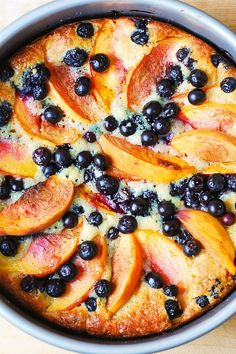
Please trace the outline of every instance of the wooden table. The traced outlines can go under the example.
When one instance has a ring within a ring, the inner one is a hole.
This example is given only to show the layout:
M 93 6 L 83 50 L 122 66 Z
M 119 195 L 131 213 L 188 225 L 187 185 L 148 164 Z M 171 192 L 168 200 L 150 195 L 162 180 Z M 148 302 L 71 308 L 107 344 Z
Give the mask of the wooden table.
M 236 354 L 236 316 L 217 329 L 201 338 L 178 348 L 164 352 L 167 354 L 183 354 L 190 352 L 193 354 Z M 48 345 L 37 340 L 22 332 L 0 317 L 0 354 L 23 354 L 27 353 L 32 354 L 69 354 L 69 352 Z M 236 32 L 236 0 L 184 0 L 184 2 L 191 4 L 205 11 L 223 22 Z M 48 2 L 48 0 L 1 0 L 0 13 L 0 30 L 6 25 L 24 13 L 38 6 Z

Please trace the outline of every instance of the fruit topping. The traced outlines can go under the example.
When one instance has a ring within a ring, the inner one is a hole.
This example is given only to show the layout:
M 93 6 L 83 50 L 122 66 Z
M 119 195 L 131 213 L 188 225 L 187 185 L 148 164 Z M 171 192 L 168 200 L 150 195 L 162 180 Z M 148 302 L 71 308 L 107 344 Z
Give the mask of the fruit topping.
M 132 120 L 128 119 L 121 122 L 119 126 L 119 130 L 122 135 L 126 137 L 133 135 L 136 132 L 137 126 Z
M 207 296 L 203 295 L 202 296 L 198 296 L 196 299 L 196 304 L 202 308 L 203 308 L 210 304 L 208 299 Z
M 188 95 L 188 101 L 193 105 L 199 105 L 203 103 L 206 99 L 206 94 L 203 90 L 199 89 L 193 89 L 195 90 L 190 91 Z
M 195 87 L 197 88 L 201 88 L 206 85 L 206 84 L 208 80 L 206 73 L 203 71 L 198 69 L 194 69 L 196 70 L 191 71 L 190 75 L 188 79 L 191 84 Z
M 118 238 L 119 236 L 119 231 L 116 227 L 113 227 L 109 228 L 109 229 L 106 234 L 107 239 L 112 240 L 114 240 Z
M 169 285 L 165 287 L 164 288 L 163 290 L 165 295 L 169 297 L 177 297 L 178 293 L 178 287 L 176 285 L 170 284 L 172 285 Z
M 94 132 L 89 131 L 85 133 L 83 137 L 88 143 L 94 143 L 96 140 L 96 136 Z
M 224 225 L 228 226 L 232 226 L 231 225 L 235 224 L 236 220 L 236 215 L 234 213 L 230 212 L 229 212 L 225 214 L 221 217 L 221 221 Z
M 190 240 L 183 244 L 183 250 L 186 256 L 191 257 L 195 257 L 200 253 L 201 249 L 200 243 L 198 241 L 194 240 Z
M 233 92 L 236 88 L 236 79 L 232 77 L 227 77 L 220 83 L 220 87 L 223 92 L 228 93 Z
M 87 309 L 89 312 L 93 312 L 96 311 L 97 307 L 97 301 L 95 297 L 90 297 L 85 301 L 85 305 Z
M 10 120 L 12 113 L 12 107 L 10 103 L 6 101 L 4 101 L 0 103 L 0 127 L 2 127 L 8 124 Z
M 44 147 L 39 147 L 33 152 L 33 156 L 32 156 L 34 163 L 40 166 L 45 166 L 49 164 L 51 160 L 52 156 L 51 152 L 48 148 Z
M 163 284 L 160 274 L 157 273 L 153 271 L 150 272 L 145 275 L 145 281 L 147 282 L 150 287 L 155 289 L 162 288 L 163 286 Z
M 64 215 L 62 219 L 63 221 L 63 226 L 68 229 L 74 228 L 78 223 L 78 216 L 75 212 L 71 211 L 67 211 Z
M 174 86 L 172 81 L 168 79 L 162 79 L 156 83 L 158 84 L 157 85 L 156 90 L 158 95 L 163 98 L 167 98 L 171 97 L 174 93 Z
M 162 229 L 164 234 L 168 236 L 172 237 L 176 235 L 177 235 L 180 230 L 180 223 L 178 219 L 171 219 L 164 222 L 163 221 Z
M 102 213 L 100 213 L 96 211 L 92 212 L 88 217 L 88 223 L 94 226 L 98 226 L 103 222 L 103 218 L 101 214 Z
M 7 62 L 3 63 L 0 67 L 0 81 L 5 82 L 6 82 L 14 75 L 14 71 L 10 64 Z
M 66 287 L 64 282 L 60 279 L 49 279 L 47 282 L 46 287 L 46 291 L 49 296 L 55 298 L 60 297 L 65 293 Z
M 84 76 L 82 76 L 78 78 L 75 83 L 75 87 L 74 87 L 76 95 L 81 96 L 85 96 L 89 94 L 91 87 L 91 81 L 88 77 Z
M 58 274 L 61 280 L 65 281 L 67 282 L 72 280 L 76 277 L 77 273 L 77 269 L 75 265 L 71 262 L 68 262 L 64 264 L 58 269 Z
M 87 39 L 93 37 L 94 33 L 94 28 L 92 24 L 92 23 L 87 22 L 83 22 L 79 24 L 77 28 L 77 33 L 81 38 L 85 38 Z
M 28 275 L 23 278 L 22 279 L 20 285 L 21 288 L 24 292 L 29 293 L 33 292 L 37 288 L 36 279 L 32 276 L 31 276 Z
M 118 123 L 115 117 L 111 115 L 107 117 L 104 120 L 104 127 L 107 131 L 112 132 L 118 127 Z
M 73 67 L 80 67 L 86 63 L 88 56 L 87 52 L 83 49 L 79 48 L 75 48 L 67 51 L 63 59 L 63 62 L 67 65 Z
M 213 199 L 215 200 L 211 200 L 208 204 L 208 211 L 211 215 L 219 217 L 219 216 L 223 216 L 226 212 L 226 208 L 224 202 L 222 200 L 218 199 Z
M 137 221 L 134 217 L 130 215 L 126 215 L 126 216 L 121 217 L 118 223 L 118 228 L 121 233 L 128 234 L 134 232 L 137 228 L 138 226 Z
M 91 164 L 92 160 L 92 155 L 90 151 L 81 151 L 76 157 L 75 161 L 75 165 L 80 169 L 82 169 L 86 168 Z
M 113 195 L 118 191 L 119 187 L 119 181 L 115 178 L 112 177 L 108 175 L 104 175 L 97 178 L 96 185 L 97 190 L 103 195 Z
M 0 239 L 0 250 L 1 254 L 7 257 L 13 257 L 16 255 L 19 245 L 17 241 L 14 238 L 4 237 Z
M 97 153 L 99 154 L 95 154 L 93 158 L 93 162 L 94 164 L 98 169 L 102 171 L 106 171 L 108 168 L 108 159 L 103 154 Z
M 162 110 L 162 108 L 161 104 L 157 101 L 150 101 L 144 105 L 143 110 L 143 115 L 144 115 L 149 119 L 147 120 L 152 121 L 157 117 L 158 117 Z
M 60 147 L 55 151 L 54 156 L 54 160 L 57 166 L 58 165 L 60 167 L 69 167 L 72 163 L 72 159 L 69 151 L 68 151 L 61 147 Z
M 109 296 L 112 290 L 112 286 L 110 282 L 109 281 L 105 279 L 100 279 L 95 285 L 94 289 L 97 296 L 102 298 L 107 297 Z
M 162 117 L 158 117 L 160 118 L 155 119 L 152 125 L 156 133 L 160 135 L 165 135 L 169 132 L 171 128 L 171 124 L 169 119 Z
M 172 320 L 181 316 L 183 312 L 180 308 L 178 302 L 175 300 L 170 299 L 165 302 L 165 308 L 167 313 L 170 320 Z
M 207 184 L 208 188 L 211 192 L 215 193 L 223 191 L 226 186 L 226 180 L 223 174 L 218 173 L 211 175 L 208 179 Z
M 186 47 L 185 47 L 178 49 L 178 51 L 176 52 L 176 56 L 178 60 L 178 61 L 182 62 L 188 57 L 190 50 Z
M 175 206 L 172 202 L 164 200 L 158 204 L 158 211 L 161 216 L 166 217 L 170 217 L 174 215 L 175 213 Z
M 81 243 L 78 248 L 78 255 L 84 260 L 90 260 L 94 258 L 98 253 L 98 247 L 96 243 L 92 241 L 85 241 Z
M 165 104 L 162 111 L 161 115 L 167 118 L 172 119 L 173 119 L 177 117 L 179 112 L 179 108 L 177 104 L 174 102 L 169 102 Z
M 141 197 L 137 197 L 139 198 L 135 198 L 130 204 L 130 210 L 131 214 L 135 215 L 136 216 L 145 216 L 147 214 L 148 208 L 148 204 L 147 200 Z
M 109 68 L 110 62 L 110 61 L 107 55 L 100 53 L 98 53 L 91 57 L 90 62 L 93 70 L 100 73 L 105 71 Z
M 61 109 L 57 106 L 51 105 L 45 109 L 43 113 L 43 117 L 50 123 L 55 124 L 59 122 L 62 118 L 63 117 L 63 113 Z

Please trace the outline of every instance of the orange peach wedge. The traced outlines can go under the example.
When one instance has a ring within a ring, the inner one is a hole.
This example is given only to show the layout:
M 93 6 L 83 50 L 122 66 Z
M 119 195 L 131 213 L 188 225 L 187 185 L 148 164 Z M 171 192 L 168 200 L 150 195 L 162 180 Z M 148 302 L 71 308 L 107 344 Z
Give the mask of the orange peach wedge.
M 204 129 L 199 130 L 193 130 L 185 132 L 174 137 L 171 143 L 171 146 L 182 155 L 192 155 L 209 162 L 231 162 L 236 161 L 236 138 L 230 135 L 221 132 Z
M 182 210 L 177 213 L 178 218 L 182 224 L 191 234 L 195 238 L 200 241 L 203 246 L 219 263 L 231 274 L 235 274 L 236 268 L 234 264 L 235 252 L 233 244 L 226 230 L 216 218 L 205 212 L 196 210 Z
M 29 189 L 14 203 L 4 208 L 0 213 L 0 236 L 9 235 L 15 235 L 20 236 L 38 232 L 51 225 L 63 216 L 63 215 L 69 207 L 73 199 L 74 193 L 74 186 L 72 182 L 66 179 L 61 179 L 56 176 L 52 176 L 47 181 L 39 183 Z
M 140 276 L 142 264 L 142 260 L 138 243 L 134 235 L 130 234 L 124 236 L 119 239 L 119 243 L 112 260 L 112 284 L 114 285 L 114 289 L 113 293 L 109 296 L 108 300 L 107 305 L 108 310 L 111 315 L 115 314 L 130 298 L 136 289 L 138 284 L 140 280 Z
M 174 181 L 194 172 L 195 168 L 190 166 L 183 160 L 178 157 L 160 154 L 152 151 L 151 149 L 131 144 L 125 140 L 120 138 L 108 135 L 102 135 L 99 141 L 103 151 L 111 160 L 111 164 L 122 173 L 123 171 L 127 175 L 135 176 L 141 179 L 148 180 L 157 183 L 167 183 Z
M 74 262 L 77 268 L 78 272 L 77 276 L 74 280 L 67 284 L 66 293 L 62 297 L 54 299 L 53 300 L 47 310 L 49 312 L 53 312 L 66 310 L 70 310 L 76 306 L 78 306 L 84 301 L 85 301 L 96 282 L 101 279 L 103 272 L 105 268 L 107 255 L 107 247 L 105 239 L 103 236 L 97 236 L 94 241 L 98 246 L 99 251 L 96 257 L 91 260 L 87 261 L 77 256 Z
M 219 163 L 211 164 L 204 168 L 202 171 L 203 174 L 212 174 L 216 173 L 229 174 L 235 174 L 236 172 L 236 162 L 230 162 L 226 163 Z

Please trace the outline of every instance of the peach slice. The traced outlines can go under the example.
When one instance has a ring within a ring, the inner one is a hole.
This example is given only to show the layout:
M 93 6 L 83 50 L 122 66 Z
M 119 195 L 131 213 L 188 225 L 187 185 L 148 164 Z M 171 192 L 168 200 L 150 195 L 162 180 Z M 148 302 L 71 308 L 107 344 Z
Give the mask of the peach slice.
M 37 167 L 34 163 L 31 155 L 28 148 L 24 145 L 17 142 L 10 141 L 4 140 L 0 140 L 0 169 L 4 174 L 8 174 L 13 175 L 20 177 L 26 177 L 33 178 L 37 171 Z
M 70 229 L 64 229 L 62 232 L 53 234 L 41 234 L 33 238 L 29 246 L 21 257 L 21 258 L 16 260 L 16 262 L 12 262 L 8 267 L 8 271 L 13 271 L 36 276 L 37 277 L 43 277 L 48 275 L 54 272 L 72 256 L 75 251 L 78 244 L 78 240 L 80 228 L 80 224 L 76 228 Z
M 189 269 L 191 265 L 191 260 L 187 257 L 184 254 L 180 247 L 173 241 L 161 233 L 157 231 L 149 230 L 138 230 L 135 234 L 139 242 L 142 249 L 141 252 L 146 262 L 146 266 L 161 274 L 163 281 L 167 284 L 174 284 L 178 286 L 179 292 L 180 300 L 183 304 L 187 304 L 190 295 L 191 289 L 191 282 L 192 284 L 191 275 Z
M 54 299 L 46 311 L 53 312 L 65 310 L 70 310 L 79 305 L 84 301 L 85 301 L 96 282 L 101 279 L 104 270 L 106 265 L 107 251 L 107 247 L 105 239 L 103 236 L 98 236 L 94 241 L 96 242 L 99 248 L 99 252 L 96 257 L 89 261 L 86 261 L 77 256 L 74 261 L 75 265 L 77 266 L 78 272 L 76 279 L 67 284 L 66 293 L 62 297 Z
M 108 310 L 111 315 L 115 314 L 130 298 L 136 289 L 140 278 L 142 264 L 142 260 L 138 243 L 134 235 L 130 234 L 120 238 L 120 239 L 112 260 L 112 271 L 113 273 L 111 281 L 115 288 L 113 292 L 108 299 L 107 306 Z
M 207 251 L 231 274 L 235 274 L 236 268 L 234 264 L 235 252 L 233 244 L 226 230 L 216 218 L 205 212 L 196 210 L 180 210 L 177 214 L 178 218 L 182 224 L 191 234 L 195 238 L 200 241 Z
M 202 173 L 205 174 L 212 174 L 216 173 L 229 174 L 235 174 L 236 172 L 236 162 L 231 162 L 227 163 L 221 163 L 211 164 L 202 170 Z
M 41 118 L 41 116 L 36 114 L 32 113 L 29 107 L 28 101 L 17 96 L 15 108 L 16 114 L 16 119 L 20 122 L 23 127 L 30 135 L 34 135 L 47 140 L 57 145 L 60 145 L 66 143 L 73 143 L 77 141 L 80 136 L 76 128 L 69 128 L 63 125 L 52 124 Z
M 100 142 L 103 152 L 110 157 L 113 168 L 114 167 L 120 171 L 132 176 L 133 175 L 142 179 L 160 183 L 167 183 L 181 178 L 195 171 L 195 168 L 189 165 L 183 160 L 177 157 L 155 153 L 150 149 L 135 145 L 134 145 L 123 139 L 109 135 L 101 135 Z
M 62 216 L 69 207 L 73 199 L 74 193 L 74 186 L 72 182 L 66 179 L 61 179 L 57 176 L 53 176 L 44 182 L 41 182 L 30 188 L 14 203 L 4 208 L 0 213 L 0 236 L 9 235 L 15 235 L 20 236 L 35 233 L 41 231 L 51 225 L 62 217 Z
M 236 161 L 236 138 L 227 134 L 219 132 L 206 129 L 193 130 L 185 132 L 174 137 L 170 145 L 182 155 L 193 155 L 198 157 L 206 161 L 211 162 L 229 162 Z

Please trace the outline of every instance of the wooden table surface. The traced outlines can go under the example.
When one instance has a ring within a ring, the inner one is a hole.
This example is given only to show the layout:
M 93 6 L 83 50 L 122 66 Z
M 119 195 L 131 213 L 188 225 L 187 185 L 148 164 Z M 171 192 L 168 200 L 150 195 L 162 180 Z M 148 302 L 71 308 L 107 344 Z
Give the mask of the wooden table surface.
M 162 353 L 171 354 L 183 354 L 190 352 L 193 354 L 236 354 L 236 316 L 215 330 L 201 338 L 181 347 L 164 352 Z M 69 352 L 51 346 L 33 338 L 17 329 L 0 317 L 0 354 L 23 354 L 27 353 L 32 354 L 69 354 Z M 184 2 L 191 4 L 210 14 L 223 22 L 236 32 L 236 0 L 184 0 Z M 26 12 L 38 6 L 48 2 L 48 0 L 1 0 L 0 13 L 0 30 L 9 23 Z

